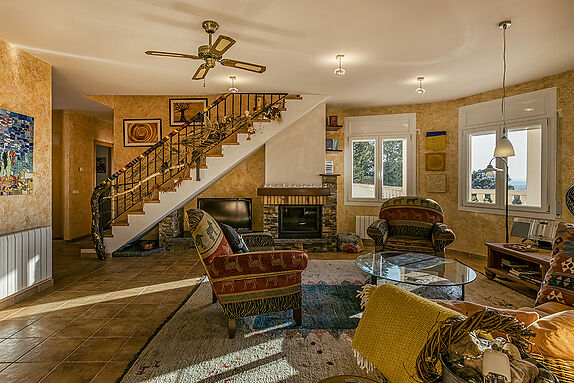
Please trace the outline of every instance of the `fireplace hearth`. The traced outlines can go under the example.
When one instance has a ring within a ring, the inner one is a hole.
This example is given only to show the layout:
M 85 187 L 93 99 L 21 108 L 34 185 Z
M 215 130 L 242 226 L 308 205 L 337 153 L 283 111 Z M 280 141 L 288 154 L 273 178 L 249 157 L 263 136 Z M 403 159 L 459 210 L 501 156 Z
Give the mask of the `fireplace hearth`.
M 278 238 L 322 238 L 322 207 L 319 205 L 279 205 L 278 230 Z

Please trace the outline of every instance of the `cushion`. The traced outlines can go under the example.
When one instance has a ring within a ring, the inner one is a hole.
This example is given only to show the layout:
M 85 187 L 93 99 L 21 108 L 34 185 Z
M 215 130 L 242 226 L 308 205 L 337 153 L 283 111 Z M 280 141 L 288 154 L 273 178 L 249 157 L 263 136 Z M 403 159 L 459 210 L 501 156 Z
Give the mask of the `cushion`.
M 536 335 L 530 339 L 535 345 L 533 352 L 554 358 L 574 361 L 574 310 L 567 310 L 544 317 L 533 323 L 528 328 L 534 331 Z
M 574 306 L 574 224 L 570 224 L 562 222 L 558 224 L 553 246 L 551 263 L 537 296 L 536 305 L 539 305 L 543 303 L 553 301 L 572 306 Z
M 390 284 L 384 284 L 369 293 L 367 304 L 352 341 L 352 346 L 359 355 L 358 359 L 362 365 L 369 365 L 375 367 L 391 382 L 403 383 L 410 382 L 417 382 L 416 376 L 416 360 L 437 322 L 453 316 L 460 316 L 457 312 L 441 306 L 436 303 L 421 297 Z
M 522 309 L 516 310 L 495 308 L 471 302 L 465 301 L 439 300 L 434 301 L 441 305 L 458 312 L 466 316 L 469 316 L 479 311 L 481 311 L 487 308 L 505 314 L 511 315 L 523 323 L 527 326 L 535 322 L 540 318 L 539 314 L 534 311 L 534 309 L 530 309 L 530 311 L 526 311 Z
M 187 213 L 190 229 L 198 252 L 203 263 L 209 264 L 217 257 L 221 255 L 231 255 L 233 252 L 218 223 L 206 212 L 199 209 L 189 209 Z
M 246 245 L 241 235 L 238 234 L 235 229 L 228 225 L 227 224 L 219 223 L 219 227 L 220 226 L 232 250 L 235 254 L 240 253 L 245 253 L 250 252 Z
M 431 240 L 430 239 L 414 237 L 398 236 L 390 236 L 384 246 L 385 250 L 391 250 L 406 251 L 415 252 L 430 253 L 434 253 L 434 248 Z
M 358 235 L 350 233 L 341 233 L 337 235 L 337 242 L 338 250 L 343 252 L 352 253 L 358 253 L 363 251 L 363 244 L 361 239 Z

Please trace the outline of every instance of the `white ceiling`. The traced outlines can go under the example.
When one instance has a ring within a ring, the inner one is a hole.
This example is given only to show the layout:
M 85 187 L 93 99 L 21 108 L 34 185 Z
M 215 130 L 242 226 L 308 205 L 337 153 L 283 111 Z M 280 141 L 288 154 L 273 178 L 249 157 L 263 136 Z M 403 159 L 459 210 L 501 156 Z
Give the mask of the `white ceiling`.
M 329 95 L 328 104 L 334 106 L 364 106 L 430 102 L 456 98 L 499 87 L 501 83 L 502 59 L 502 32 L 497 27 L 499 20 L 512 19 L 513 26 L 507 31 L 508 51 L 508 84 L 514 84 L 574 68 L 574 0 L 305 0 L 274 1 L 270 0 L 43 0 L 23 1 L 3 0 L 0 38 L 17 45 L 54 66 L 54 108 L 97 110 L 99 106 L 83 97 L 84 94 L 212 94 L 226 91 L 229 86 L 229 75 L 237 75 L 236 86 L 242 91 L 287 91 L 292 93 Z M 206 43 L 207 36 L 201 27 L 201 21 L 211 19 L 221 24 L 218 32 L 238 40 L 224 57 L 267 65 L 267 71 L 262 75 L 219 66 L 208 73 L 206 88 L 201 81 L 190 80 L 200 61 L 146 56 L 144 50 L 161 50 L 195 54 L 198 46 Z M 335 54 L 345 54 L 343 65 L 347 72 L 344 77 L 334 76 Z M 416 76 L 425 76 L 424 86 L 428 91 L 422 96 L 416 95 Z

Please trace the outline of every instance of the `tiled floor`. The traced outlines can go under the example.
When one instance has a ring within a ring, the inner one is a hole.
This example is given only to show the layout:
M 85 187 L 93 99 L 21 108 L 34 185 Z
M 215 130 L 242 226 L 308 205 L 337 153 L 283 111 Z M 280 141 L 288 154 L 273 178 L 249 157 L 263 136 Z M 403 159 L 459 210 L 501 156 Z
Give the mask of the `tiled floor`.
M 114 382 L 157 328 L 183 301 L 203 275 L 203 270 L 195 251 L 178 251 L 141 258 L 115 258 L 104 261 L 79 258 L 79 244 L 67 245 L 62 241 L 54 241 L 54 263 L 53 270 L 55 286 L 16 305 L 0 311 L 0 382 Z
M 152 334 L 181 303 L 203 276 L 203 270 L 195 251 L 185 250 L 164 253 L 142 258 L 115 258 L 104 261 L 79 258 L 79 244 L 66 244 L 62 241 L 54 241 L 53 254 L 53 272 L 55 283 L 53 287 L 16 305 L 0 311 L 0 383 L 15 382 L 113 382 L 117 379 Z M 483 271 L 486 258 L 481 256 L 450 255 L 446 257 L 454 257 L 478 271 Z M 309 254 L 313 259 L 343 259 L 354 260 L 358 255 L 332 252 Z M 372 251 L 372 247 L 367 247 L 367 251 Z

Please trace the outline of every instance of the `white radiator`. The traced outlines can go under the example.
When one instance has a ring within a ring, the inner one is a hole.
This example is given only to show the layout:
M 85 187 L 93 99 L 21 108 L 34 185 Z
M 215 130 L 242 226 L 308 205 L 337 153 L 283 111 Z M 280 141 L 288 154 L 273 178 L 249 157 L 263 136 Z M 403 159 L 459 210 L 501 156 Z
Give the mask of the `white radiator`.
M 52 239 L 51 226 L 0 236 L 0 300 L 34 285 L 52 276 Z
M 356 216 L 356 233 L 361 239 L 365 239 L 369 238 L 367 234 L 367 230 L 371 223 L 378 219 L 378 217 L 376 216 Z

